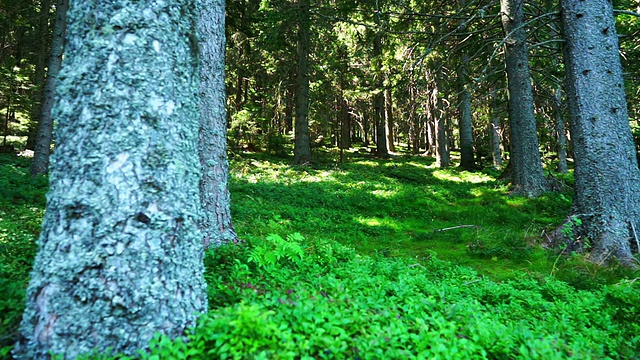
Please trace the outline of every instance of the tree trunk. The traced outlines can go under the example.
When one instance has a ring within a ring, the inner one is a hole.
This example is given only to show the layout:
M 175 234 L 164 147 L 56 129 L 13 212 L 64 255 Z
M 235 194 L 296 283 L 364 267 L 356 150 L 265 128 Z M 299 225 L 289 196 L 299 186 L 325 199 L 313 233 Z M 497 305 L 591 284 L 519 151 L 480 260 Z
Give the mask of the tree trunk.
M 492 102 L 490 112 L 490 121 L 489 128 L 491 137 L 492 149 L 492 153 L 493 165 L 496 167 L 502 167 L 502 153 L 501 149 L 500 128 L 500 124 L 499 119 L 496 113 L 497 112 L 498 104 L 496 90 L 491 91 L 491 96 Z
M 593 247 L 592 257 L 595 262 L 604 263 L 614 257 L 629 266 L 635 266 L 629 242 L 630 238 L 637 234 L 632 229 L 640 229 L 640 174 L 629 124 L 621 66 L 618 50 L 618 41 L 611 2 L 604 0 L 583 1 L 577 0 L 561 0 L 565 42 L 565 65 L 567 76 L 567 99 L 571 116 L 571 132 L 574 146 L 575 164 L 575 183 L 574 214 L 581 219 L 580 235 L 589 239 Z
M 31 111 L 31 119 L 33 121 L 40 117 L 43 97 L 43 90 L 45 79 L 45 67 L 47 60 L 47 55 L 51 53 L 47 51 L 48 47 L 49 31 L 49 14 L 51 7 L 51 0 L 42 0 L 40 9 L 38 25 L 38 35 L 39 33 L 37 56 L 34 77 L 33 107 Z M 35 149 L 36 139 L 37 135 L 38 123 L 36 122 L 30 125 L 26 146 L 27 149 Z
M 435 113 L 436 121 L 436 166 L 443 168 L 451 166 L 449 141 L 448 136 L 448 125 L 446 119 L 446 114 L 444 108 L 444 102 L 439 94 L 436 103 L 436 109 Z M 440 74 L 436 74 L 435 79 L 438 94 L 442 88 L 442 79 Z
M 530 197 L 536 197 L 547 191 L 548 186 L 543 172 L 538 143 L 533 104 L 533 95 L 528 56 L 528 51 L 523 20 L 523 0 L 501 0 L 501 12 L 503 28 L 508 39 L 505 43 L 505 57 L 509 96 L 509 117 L 511 133 L 511 149 L 510 160 L 513 164 L 513 176 L 514 194 Z
M 309 18 L 310 6 L 309 0 L 298 0 L 299 12 L 299 17 L 297 47 L 298 61 L 297 88 L 296 98 L 297 102 L 295 129 L 294 160 L 294 164 L 300 165 L 309 163 L 311 160 L 310 137 L 308 120 L 309 108 L 309 73 L 308 58 L 310 38 L 310 22 Z
M 567 156 L 567 140 L 565 130 L 565 120 L 562 113 L 562 86 L 557 86 L 555 93 L 555 122 L 557 143 L 558 165 L 557 169 L 559 173 L 568 173 Z
M 48 358 L 52 355 L 74 358 L 89 352 L 104 354 L 108 350 L 133 356 L 158 332 L 174 337 L 182 336 L 188 327 L 194 326 L 197 314 L 207 311 L 206 285 L 204 281 L 203 247 L 198 224 L 201 212 L 199 194 L 198 126 L 197 45 L 186 34 L 195 34 L 195 3 L 190 0 L 175 0 L 171 2 L 114 0 L 107 2 L 72 0 L 68 17 L 68 39 L 64 64 L 57 87 L 58 100 L 55 107 L 57 147 L 52 159 L 48 200 L 21 328 L 22 337 L 13 354 L 19 359 Z
M 232 221 L 230 209 L 230 196 L 228 188 L 227 131 L 225 77 L 225 0 L 199 0 L 198 5 L 200 9 L 198 24 L 199 48 L 200 112 L 199 147 L 200 162 L 202 169 L 202 177 L 200 185 L 200 195 L 202 206 L 204 212 L 200 226 L 203 235 L 204 247 L 212 246 L 216 247 L 229 242 L 234 242 L 238 240 Z
M 385 104 L 386 102 L 385 110 L 386 126 L 387 142 L 388 148 L 390 152 L 395 152 L 394 137 L 393 138 L 394 129 L 393 106 L 393 101 L 391 89 L 387 88 L 385 90 Z
M 69 0 L 58 0 L 56 7 L 56 14 L 52 40 L 51 45 L 51 53 L 48 65 L 47 76 L 44 87 L 44 96 L 42 102 L 40 119 L 38 125 L 38 134 L 34 149 L 34 156 L 32 164 L 30 168 L 30 174 L 33 176 L 45 174 L 49 165 L 50 149 L 53 137 L 53 121 L 52 110 L 56 95 L 56 87 L 61 66 L 64 51 L 67 22 L 67 11 L 69 7 Z
M 344 98 L 340 98 L 340 114 L 341 134 L 340 149 L 349 149 L 351 146 L 351 122 L 348 104 Z
M 387 143 L 385 109 L 384 85 L 382 69 L 382 34 L 380 30 L 377 30 L 374 38 L 373 51 L 374 62 L 375 66 L 374 73 L 377 79 L 375 82 L 375 89 L 377 92 L 374 97 L 374 117 L 376 128 L 376 153 L 378 157 L 385 158 L 389 158 Z M 380 5 L 376 0 L 375 22 L 378 27 L 381 25 L 380 12 Z
M 469 60 L 467 55 L 464 52 L 461 56 L 460 66 L 458 70 L 458 90 L 459 88 L 458 107 L 460 116 L 459 120 L 460 142 L 461 161 L 460 166 L 462 169 L 471 170 L 475 169 L 475 164 L 473 142 L 473 134 L 471 108 L 471 96 L 467 86 L 469 79 L 468 70 L 469 64 Z

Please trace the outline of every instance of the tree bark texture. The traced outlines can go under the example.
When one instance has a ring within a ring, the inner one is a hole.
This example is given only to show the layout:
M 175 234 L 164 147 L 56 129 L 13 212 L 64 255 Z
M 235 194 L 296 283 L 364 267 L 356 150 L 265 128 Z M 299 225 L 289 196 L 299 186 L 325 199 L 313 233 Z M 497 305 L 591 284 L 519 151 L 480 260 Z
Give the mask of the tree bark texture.
M 471 108 L 471 95 L 467 87 L 469 80 L 469 58 L 464 52 L 461 56 L 460 65 L 458 69 L 458 88 L 459 92 L 458 101 L 459 119 L 460 147 L 461 157 L 460 168 L 468 170 L 473 170 L 475 166 L 473 138 L 473 130 Z
M 309 110 L 309 70 L 308 59 L 310 43 L 310 4 L 309 0 L 298 0 L 298 17 L 299 15 L 297 46 L 298 65 L 296 103 L 297 103 L 295 126 L 294 163 L 300 165 L 309 163 L 311 159 L 310 138 L 308 118 Z
M 233 226 L 230 208 L 230 194 L 228 188 L 227 131 L 226 97 L 225 82 L 225 0 L 198 0 L 200 9 L 198 23 L 199 53 L 200 65 L 199 69 L 200 87 L 200 114 L 199 147 L 200 161 L 202 168 L 202 177 L 200 185 L 200 195 L 203 211 L 201 227 L 205 249 L 211 246 L 217 247 L 225 243 L 237 241 L 237 235 Z
M 625 264 L 634 265 L 629 242 L 633 234 L 632 227 L 639 229 L 638 217 L 640 213 L 640 174 L 629 124 L 621 64 L 618 51 L 618 41 L 611 2 L 604 0 L 583 1 L 577 0 L 561 0 L 565 45 L 565 64 L 567 76 L 567 99 L 571 116 L 571 129 L 575 159 L 575 185 L 574 212 L 582 221 L 581 234 L 591 240 L 593 260 L 600 263 L 615 257 Z
M 509 100 L 509 116 L 511 136 L 511 149 L 510 160 L 513 164 L 513 175 L 512 182 L 514 186 L 513 194 L 531 197 L 536 197 L 547 191 L 547 182 L 544 176 L 538 143 L 536 123 L 534 112 L 533 95 L 524 23 L 523 0 L 501 0 L 501 12 L 502 22 L 505 33 L 508 38 L 505 43 L 505 59 L 508 82 Z
M 176 338 L 195 323 L 196 315 L 207 310 L 206 285 L 204 281 L 203 247 L 198 224 L 201 211 L 199 197 L 200 166 L 198 157 L 197 46 L 187 34 L 195 34 L 195 0 L 155 1 L 114 0 L 107 2 L 72 0 L 68 16 L 68 32 L 65 59 L 57 87 L 58 98 L 53 112 L 58 122 L 56 133 L 57 145 L 51 164 L 50 187 L 38 252 L 27 293 L 27 303 L 21 326 L 22 337 L 15 349 L 16 358 L 48 358 L 50 352 L 72 359 L 87 352 L 136 354 L 137 349 L 145 348 L 156 331 Z
M 69 0 L 58 0 L 56 6 L 56 13 L 52 40 L 51 45 L 51 52 L 48 64 L 47 75 L 44 86 L 42 103 L 40 109 L 40 118 L 38 124 L 38 133 L 35 144 L 34 151 L 34 156 L 30 170 L 30 174 L 33 176 L 46 173 L 49 165 L 50 149 L 53 137 L 53 125 L 54 119 L 52 115 L 52 109 L 54 105 L 56 94 L 56 87 L 62 63 L 65 43 L 65 39 L 67 23 L 67 13 L 69 6 Z

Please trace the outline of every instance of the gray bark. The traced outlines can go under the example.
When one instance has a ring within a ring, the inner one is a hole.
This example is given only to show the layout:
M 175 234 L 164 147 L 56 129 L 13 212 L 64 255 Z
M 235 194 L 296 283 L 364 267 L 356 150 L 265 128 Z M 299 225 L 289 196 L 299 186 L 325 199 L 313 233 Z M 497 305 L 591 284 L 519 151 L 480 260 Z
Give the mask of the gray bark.
M 489 129 L 490 131 L 492 147 L 492 153 L 493 165 L 496 167 L 502 167 L 502 155 L 500 133 L 500 126 L 499 119 L 496 113 L 497 109 L 497 95 L 495 89 L 491 93 L 492 103 L 491 108 Z
M 294 164 L 300 165 L 309 163 L 311 160 L 310 137 L 308 120 L 309 108 L 309 71 L 308 58 L 310 42 L 310 4 L 309 0 L 298 0 L 298 11 L 299 17 L 297 47 L 298 61 L 297 87 L 296 100 L 295 140 L 294 147 Z
M 40 118 L 38 124 L 38 133 L 35 144 L 33 161 L 29 171 L 32 176 L 45 174 L 49 165 L 50 149 L 53 137 L 53 121 L 52 111 L 56 96 L 56 87 L 63 57 L 67 22 L 67 13 L 69 6 L 69 0 L 58 0 L 56 7 L 56 14 L 51 45 L 51 52 L 48 64 L 47 76 L 44 87 Z
M 514 187 L 513 193 L 530 197 L 537 197 L 546 191 L 548 186 L 543 172 L 539 149 L 533 102 L 533 94 L 528 56 L 528 50 L 524 25 L 523 0 L 501 0 L 501 12 L 502 22 L 505 33 L 508 38 L 505 42 L 505 59 L 508 82 L 509 100 L 509 115 L 511 138 L 511 154 L 510 161 L 513 167 L 512 183 Z
M 199 11 L 198 29 L 200 64 L 199 72 L 200 84 L 200 114 L 199 147 L 200 161 L 202 168 L 202 177 L 200 185 L 200 197 L 204 213 L 201 222 L 201 227 L 205 249 L 211 246 L 216 247 L 229 242 L 234 242 L 238 239 L 232 223 L 230 208 L 230 194 L 228 188 L 227 131 L 226 97 L 225 80 L 225 0 L 198 0 Z
M 559 173 L 568 173 L 567 156 L 567 139 L 565 131 L 565 120 L 562 111 L 563 104 L 562 97 L 563 91 L 561 86 L 558 86 L 555 92 L 555 126 L 557 142 L 557 146 L 558 162 L 557 169 Z
M 174 337 L 182 336 L 186 328 L 194 325 L 197 314 L 207 310 L 206 285 L 204 281 L 203 248 L 198 223 L 200 215 L 199 186 L 197 83 L 197 44 L 189 34 L 195 35 L 195 2 L 191 0 L 161 1 L 142 1 L 114 0 L 107 2 L 72 0 L 68 16 L 68 32 L 65 59 L 57 87 L 58 99 L 53 112 L 58 122 L 56 133 L 57 147 L 52 159 L 49 194 L 38 251 L 27 293 L 27 303 L 21 326 L 22 337 L 15 349 L 16 358 L 48 358 L 50 353 L 71 358 L 90 352 L 104 353 L 108 350 L 134 355 L 137 349 L 145 348 L 156 331 Z
M 634 266 L 629 241 L 633 234 L 631 225 L 640 230 L 638 219 L 640 211 L 640 174 L 629 124 L 621 66 L 618 50 L 618 42 L 611 1 L 603 0 L 584 1 L 576 0 L 561 0 L 565 42 L 565 61 L 567 77 L 567 98 L 571 119 L 571 133 L 574 147 L 575 165 L 575 185 L 574 212 L 582 221 L 581 234 L 591 240 L 593 260 L 601 264 L 615 257 L 625 264 Z
M 469 80 L 469 58 L 464 52 L 461 56 L 461 61 L 458 70 L 458 83 L 459 95 L 458 99 L 459 121 L 460 143 L 461 160 L 460 167 L 467 170 L 473 170 L 475 166 L 472 123 L 471 104 L 471 96 L 467 87 Z

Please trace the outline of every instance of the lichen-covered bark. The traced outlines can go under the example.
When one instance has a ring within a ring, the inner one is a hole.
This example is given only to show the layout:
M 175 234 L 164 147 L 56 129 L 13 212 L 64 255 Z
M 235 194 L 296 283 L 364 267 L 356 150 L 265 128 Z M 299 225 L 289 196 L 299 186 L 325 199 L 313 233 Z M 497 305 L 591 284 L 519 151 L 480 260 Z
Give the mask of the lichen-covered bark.
M 37 135 L 34 150 L 34 158 L 29 172 L 33 176 L 47 173 L 49 163 L 50 151 L 53 135 L 53 124 L 54 120 L 52 114 L 56 93 L 56 86 L 63 59 L 64 44 L 67 22 L 67 13 L 69 5 L 69 0 L 58 0 L 56 4 L 56 13 L 53 34 L 51 44 L 51 50 L 48 63 L 47 76 L 44 86 L 42 104 L 40 110 Z
M 296 101 L 297 106 L 296 111 L 294 149 L 294 164 L 306 164 L 311 161 L 310 138 L 308 119 L 309 109 L 309 71 L 308 58 L 310 38 L 310 22 L 309 18 L 310 6 L 309 0 L 298 0 L 299 16 L 297 45 L 298 65 Z
M 112 351 L 135 354 L 137 348 L 145 348 L 154 333 L 159 332 L 175 337 L 182 335 L 187 327 L 194 325 L 196 315 L 207 310 L 206 287 L 203 276 L 203 248 L 198 223 L 200 215 L 199 187 L 198 134 L 196 47 L 190 34 L 194 34 L 194 0 L 154 1 L 115 0 L 107 2 L 72 0 L 68 16 L 68 31 L 65 58 L 57 90 L 59 97 L 55 107 L 57 147 L 52 159 L 48 201 L 21 328 L 22 337 L 15 349 L 16 358 L 48 358 L 49 352 L 71 358 L 83 353 Z
M 513 168 L 512 182 L 514 186 L 513 194 L 535 197 L 540 195 L 546 191 L 548 186 L 543 172 L 539 149 L 533 103 L 533 94 L 528 56 L 528 48 L 526 42 L 526 35 L 523 22 L 524 14 L 523 10 L 524 0 L 501 0 L 501 13 L 502 23 L 505 33 L 508 38 L 505 42 L 505 59 L 508 82 L 509 100 L 509 113 L 511 144 L 510 162 Z
M 228 168 L 226 136 L 227 125 L 225 79 L 225 0 L 198 0 L 199 15 L 198 26 L 200 61 L 200 120 L 199 143 L 200 162 L 202 167 L 202 179 L 200 185 L 200 194 L 203 210 L 203 215 L 201 225 L 205 247 L 213 246 L 217 247 L 225 243 L 237 241 L 237 236 L 232 223 L 230 208 L 230 196 L 228 188 Z
M 629 241 L 633 234 L 631 223 L 636 230 L 640 229 L 638 219 L 640 211 L 640 174 L 629 124 L 612 4 L 607 0 L 582 1 L 578 0 L 561 0 L 565 45 L 565 65 L 567 77 L 567 99 L 571 116 L 571 129 L 575 159 L 575 182 L 574 215 L 582 219 L 582 225 L 577 233 L 591 242 L 593 259 L 597 262 L 605 262 L 614 257 L 629 265 L 633 264 Z

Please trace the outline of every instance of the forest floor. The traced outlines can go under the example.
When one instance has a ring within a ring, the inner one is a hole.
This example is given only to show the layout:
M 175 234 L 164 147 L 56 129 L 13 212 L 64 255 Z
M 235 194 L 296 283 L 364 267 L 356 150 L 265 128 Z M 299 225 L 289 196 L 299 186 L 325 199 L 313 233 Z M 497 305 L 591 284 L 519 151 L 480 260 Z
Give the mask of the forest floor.
M 558 252 L 545 249 L 549 236 L 566 218 L 572 202 L 572 175 L 553 174 L 566 184 L 565 192 L 550 192 L 536 199 L 509 196 L 508 184 L 498 179 L 499 172 L 492 168 L 472 173 L 455 167 L 444 169 L 436 168 L 433 157 L 397 155 L 385 161 L 361 152 L 345 152 L 343 163 L 338 163 L 337 153 L 321 152 L 312 166 L 292 167 L 289 160 L 257 153 L 238 155 L 231 160 L 230 185 L 234 223 L 240 237 L 263 237 L 269 234 L 298 232 L 309 238 L 331 239 L 354 248 L 362 254 L 421 259 L 433 253 L 441 259 L 472 268 L 494 280 L 512 279 L 517 272 L 524 271 L 544 276 L 553 275 L 578 287 L 615 282 L 632 274 L 617 266 L 605 268 L 590 263 L 578 254 L 562 254 L 574 256 L 558 256 Z
M 340 164 L 336 153 L 320 152 L 311 166 L 291 167 L 289 159 L 248 152 L 231 157 L 230 182 L 232 214 L 237 233 L 246 243 L 240 247 L 230 245 L 208 251 L 205 261 L 210 312 L 201 316 L 197 327 L 189 331 L 188 343 L 157 337 L 140 357 L 149 359 L 224 358 L 288 359 L 469 358 L 563 359 L 568 358 L 637 358 L 640 351 L 640 273 L 631 273 L 619 266 L 599 267 L 578 254 L 562 254 L 544 249 L 545 234 L 556 228 L 568 214 L 572 193 L 549 193 L 536 199 L 509 196 L 507 185 L 496 179 L 496 170 L 469 172 L 455 168 L 439 170 L 428 157 L 398 155 L 388 160 L 375 159 L 366 153 L 348 152 Z M 28 177 L 29 158 L 0 154 L 0 360 L 10 356 L 24 305 L 24 295 L 44 212 L 47 177 Z M 571 175 L 559 177 L 571 187 Z

